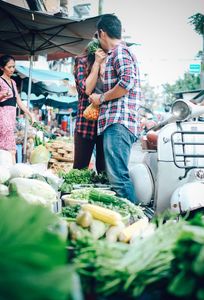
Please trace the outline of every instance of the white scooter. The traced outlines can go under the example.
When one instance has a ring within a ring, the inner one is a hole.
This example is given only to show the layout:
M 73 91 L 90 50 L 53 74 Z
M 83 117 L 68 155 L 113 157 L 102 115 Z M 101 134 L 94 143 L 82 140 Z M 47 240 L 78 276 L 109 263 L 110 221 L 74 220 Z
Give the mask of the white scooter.
M 204 113 L 204 106 L 196 105 L 189 101 L 185 101 L 181 99 L 174 102 L 172 106 L 172 111 L 168 119 L 155 126 L 153 129 L 156 130 L 160 129 L 157 135 L 152 131 L 147 133 L 147 137 L 151 150 L 147 150 L 142 163 L 136 164 L 130 171 L 130 176 L 133 182 L 136 194 L 141 204 L 150 209 L 151 214 L 157 214 L 169 209 L 179 214 L 182 214 L 188 211 L 192 211 L 200 208 L 204 208 L 204 123 L 193 119 Z

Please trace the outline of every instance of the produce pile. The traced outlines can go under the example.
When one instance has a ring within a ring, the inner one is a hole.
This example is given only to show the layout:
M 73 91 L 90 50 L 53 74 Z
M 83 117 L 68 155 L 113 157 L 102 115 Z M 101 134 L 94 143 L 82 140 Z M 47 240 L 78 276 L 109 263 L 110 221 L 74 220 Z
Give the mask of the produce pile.
M 54 204 L 58 201 L 58 187 L 60 179 L 54 176 L 53 174 L 47 173 L 48 178 L 50 178 L 50 182 L 43 180 L 38 178 L 37 173 L 34 177 L 36 171 L 34 167 L 28 164 L 20 163 L 13 165 L 12 161 L 12 157 L 10 153 L 4 150 L 0 150 L 0 196 L 7 196 L 14 192 L 20 197 L 26 201 L 30 203 L 38 203 L 51 209 L 52 209 Z
M 142 238 L 138 236 L 132 244 L 118 243 L 111 243 L 104 239 L 95 240 L 91 235 L 77 236 L 74 242 L 70 241 L 70 247 L 73 246 L 72 259 L 74 266 L 81 278 L 83 288 L 85 295 L 94 294 L 95 299 L 152 299 L 156 300 L 161 299 L 183 299 L 188 300 L 192 299 L 203 300 L 204 298 L 203 290 L 204 268 L 203 250 L 204 248 L 204 224 L 203 217 L 197 216 L 191 223 L 181 219 L 177 222 L 171 220 L 165 223 L 161 222 L 154 232 Z
M 68 173 L 61 171 L 58 177 L 49 172 L 35 173 L 35 165 L 23 164 L 12 165 L 12 155 L 8 152 L 0 149 L 0 267 L 3 275 L 0 281 L 0 299 L 22 300 L 26 299 L 51 300 L 87 300 L 91 297 L 95 300 L 118 300 L 147 299 L 156 300 L 167 299 L 204 300 L 204 219 L 202 214 L 197 213 L 194 218 L 189 219 L 181 217 L 176 218 L 166 213 L 165 218 L 160 215 L 149 221 L 145 215 L 143 208 L 135 205 L 125 199 L 117 197 L 108 182 L 105 174 L 98 175 L 92 170 L 72 170 Z M 32 159 L 46 159 L 49 152 L 44 146 L 40 145 L 35 150 L 43 149 L 42 153 L 34 152 Z M 63 206 L 61 211 L 54 214 L 53 206 L 59 199 L 59 189 Z M 81 285 L 84 298 L 81 294 Z
M 68 223 L 68 241 L 69 257 L 81 279 L 85 299 L 89 299 L 90 294 L 93 299 L 102 300 L 125 299 L 149 299 L 154 300 L 167 299 L 204 300 L 203 284 L 204 274 L 204 218 L 198 214 L 193 220 L 188 221 L 180 217 L 175 220 L 175 216 L 166 212 L 165 217 L 159 216 L 150 222 L 146 217 L 142 208 L 131 203 L 125 199 L 118 198 L 108 186 L 97 188 L 91 181 L 91 174 L 85 169 L 81 174 L 71 173 L 62 175 L 70 189 L 69 193 L 63 196 L 66 206 L 62 208 L 62 216 Z
M 51 157 L 49 161 L 49 168 L 50 168 L 56 173 L 60 172 L 58 171 L 63 171 L 67 172 L 72 169 L 73 163 L 74 147 L 72 142 L 64 141 L 65 140 L 56 139 L 55 141 L 51 141 L 45 144 L 46 148 L 47 148 L 51 155 Z
M 106 174 L 104 173 L 98 174 L 97 175 L 95 171 L 88 169 L 79 170 L 77 169 L 73 169 L 68 172 L 59 171 L 59 176 L 63 179 L 63 183 L 61 187 L 60 188 L 61 192 L 65 193 L 69 193 L 73 188 L 74 186 L 79 185 L 80 189 L 81 188 L 88 186 L 93 186 L 96 184 L 108 184 L 108 180 Z

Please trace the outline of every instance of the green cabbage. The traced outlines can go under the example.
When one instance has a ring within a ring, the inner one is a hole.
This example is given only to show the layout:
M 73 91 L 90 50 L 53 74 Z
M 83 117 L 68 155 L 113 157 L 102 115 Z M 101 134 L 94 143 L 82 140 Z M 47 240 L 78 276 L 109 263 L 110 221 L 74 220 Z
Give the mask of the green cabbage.
M 48 163 L 48 162 L 50 158 L 50 154 L 48 150 L 47 150 L 45 146 L 41 145 L 40 145 L 37 147 L 32 151 L 30 160 L 31 164 L 44 163 Z

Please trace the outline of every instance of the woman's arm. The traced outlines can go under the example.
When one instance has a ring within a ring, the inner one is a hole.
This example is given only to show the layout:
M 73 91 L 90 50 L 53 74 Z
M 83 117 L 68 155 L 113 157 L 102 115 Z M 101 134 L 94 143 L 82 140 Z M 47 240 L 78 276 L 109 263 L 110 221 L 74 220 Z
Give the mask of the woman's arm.
M 24 104 L 20 98 L 20 97 L 17 91 L 16 92 L 16 97 L 17 103 L 19 107 L 30 119 L 32 124 L 34 123 L 35 119 L 33 115 L 29 110 Z
M 86 87 L 85 92 L 88 96 L 92 94 L 93 90 L 95 89 L 99 74 L 101 64 L 102 64 L 107 56 L 107 55 L 102 49 L 98 49 L 95 53 L 95 61 L 93 65 L 90 73 L 86 80 Z

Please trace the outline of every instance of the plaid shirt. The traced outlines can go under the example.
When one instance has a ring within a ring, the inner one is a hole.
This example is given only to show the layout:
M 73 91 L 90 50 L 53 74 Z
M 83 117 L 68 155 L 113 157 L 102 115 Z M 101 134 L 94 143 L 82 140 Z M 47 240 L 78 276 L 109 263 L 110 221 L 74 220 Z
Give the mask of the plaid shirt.
M 141 101 L 141 92 L 140 83 L 139 72 L 136 59 L 127 46 L 121 44 L 112 50 L 111 54 L 107 58 L 104 76 L 104 93 L 110 90 L 116 85 L 120 86 L 128 91 L 128 93 L 120 98 L 108 101 L 103 103 L 100 108 L 100 113 L 98 121 L 98 134 L 100 134 L 110 125 L 114 123 L 118 123 L 122 124 L 127 128 L 135 135 L 138 133 L 139 119 L 137 112 Z
M 87 75 L 87 58 L 88 57 L 85 56 L 81 57 L 77 57 L 75 61 L 75 78 L 76 86 L 78 94 L 78 105 L 76 121 L 76 131 L 81 134 L 84 138 L 94 140 L 97 136 L 97 121 L 90 121 L 86 120 L 83 116 L 83 113 L 86 108 L 89 104 L 88 97 L 85 92 L 86 86 L 85 86 Z

